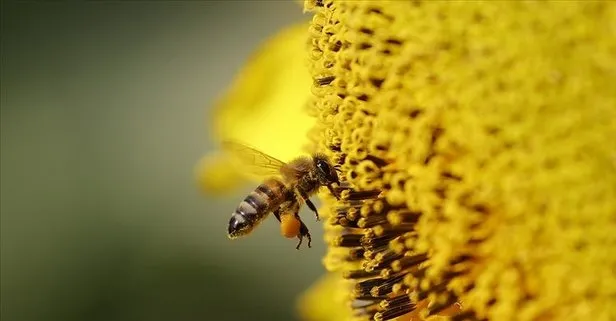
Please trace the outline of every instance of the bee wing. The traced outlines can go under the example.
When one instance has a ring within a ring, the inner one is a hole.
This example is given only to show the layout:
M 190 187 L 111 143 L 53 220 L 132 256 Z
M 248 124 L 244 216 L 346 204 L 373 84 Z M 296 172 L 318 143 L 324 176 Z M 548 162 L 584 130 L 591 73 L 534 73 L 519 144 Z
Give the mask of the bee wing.
M 254 148 L 238 142 L 230 141 L 224 141 L 222 144 L 223 149 L 242 167 L 241 170 L 252 176 L 264 177 L 269 176 L 280 175 L 280 168 L 286 165 L 286 163 L 262 152 Z

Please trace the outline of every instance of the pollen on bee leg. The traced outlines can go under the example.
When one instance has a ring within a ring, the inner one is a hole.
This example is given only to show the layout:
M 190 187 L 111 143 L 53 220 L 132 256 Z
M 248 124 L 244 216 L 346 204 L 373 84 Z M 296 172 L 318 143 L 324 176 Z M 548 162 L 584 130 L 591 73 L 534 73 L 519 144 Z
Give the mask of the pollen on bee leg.
M 293 238 L 297 237 L 300 233 L 301 222 L 291 213 L 281 215 L 280 220 L 281 218 L 280 227 L 281 233 L 284 237 L 289 238 Z

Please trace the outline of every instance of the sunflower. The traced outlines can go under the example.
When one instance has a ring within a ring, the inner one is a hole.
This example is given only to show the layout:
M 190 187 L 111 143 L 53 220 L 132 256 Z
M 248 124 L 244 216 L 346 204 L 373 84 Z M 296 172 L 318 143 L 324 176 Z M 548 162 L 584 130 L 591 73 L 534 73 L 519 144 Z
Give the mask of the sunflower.
M 322 194 L 328 252 L 323 262 L 330 274 L 300 299 L 300 309 L 306 320 L 414 320 L 446 318 L 453 320 L 616 320 L 616 151 L 613 142 L 616 138 L 616 3 L 611 2 L 555 1 L 460 2 L 438 1 L 318 1 L 303 4 L 314 16 L 304 36 L 310 41 L 306 53 L 313 84 L 307 112 L 317 120 L 308 134 L 314 150 L 323 152 L 342 165 L 341 200 Z

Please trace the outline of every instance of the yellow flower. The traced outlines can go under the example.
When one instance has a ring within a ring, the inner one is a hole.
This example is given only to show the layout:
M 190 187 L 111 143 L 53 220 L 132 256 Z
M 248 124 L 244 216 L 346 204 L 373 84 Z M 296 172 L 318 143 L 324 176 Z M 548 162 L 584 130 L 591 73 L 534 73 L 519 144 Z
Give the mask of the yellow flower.
M 306 1 L 305 8 L 315 13 L 310 30 L 314 104 L 318 117 L 318 147 L 343 164 L 348 187 L 340 203 L 325 195 L 325 208 L 331 214 L 326 225 L 329 250 L 325 263 L 329 270 L 340 271 L 350 283 L 349 293 L 357 320 L 420 319 L 433 315 L 455 315 L 452 319 L 525 320 L 616 320 L 616 85 L 616 2 L 506 1 L 493 2 L 443 1 L 317 1 Z
M 298 58 L 308 36 L 309 79 L 281 77 L 265 90 L 255 90 L 246 97 L 259 97 L 263 101 L 222 103 L 215 121 L 219 138 L 234 135 L 285 159 L 299 154 L 305 145 L 301 141 L 312 124 L 309 118 L 302 118 L 301 127 L 283 144 L 271 138 L 279 132 L 249 140 L 253 134 L 278 123 L 283 116 L 257 123 L 244 116 L 247 107 L 255 105 L 276 115 L 279 110 L 298 113 L 309 97 L 308 88 L 313 80 L 311 110 L 317 121 L 309 133 L 315 148 L 342 164 L 344 183 L 341 202 L 323 192 L 325 225 L 328 253 L 323 262 L 330 273 L 301 298 L 298 307 L 305 320 L 413 320 L 449 318 L 458 320 L 616 320 L 616 149 L 613 142 L 616 138 L 616 2 L 602 1 L 356 1 L 306 0 L 305 9 L 315 14 L 309 29 L 269 44 L 266 50 L 272 56 L 287 50 L 285 41 L 292 41 Z M 254 66 L 241 75 L 230 96 L 240 100 L 254 86 L 262 86 L 262 74 L 278 77 L 273 71 L 285 73 L 284 58 L 265 63 L 253 78 Z M 289 94 L 291 87 L 308 89 Z
M 307 36 L 308 23 L 301 23 L 282 31 L 264 43 L 236 78 L 230 88 L 217 103 L 210 118 L 213 125 L 211 133 L 217 141 L 232 140 L 242 142 L 260 149 L 282 160 L 288 160 L 302 153 L 309 141 L 306 135 L 315 122 L 305 111 L 307 101 L 311 95 L 310 90 L 311 81 L 307 68 L 306 56 Z M 202 190 L 208 193 L 225 192 L 231 191 L 245 178 L 240 168 L 232 166 L 228 154 L 213 152 L 204 157 L 197 166 L 197 176 Z
M 331 273 L 324 276 L 318 281 L 307 291 L 302 295 L 298 301 L 298 310 L 304 319 L 314 321 L 346 320 L 352 317 L 351 310 L 346 308 L 348 299 L 349 290 L 340 274 L 336 273 Z

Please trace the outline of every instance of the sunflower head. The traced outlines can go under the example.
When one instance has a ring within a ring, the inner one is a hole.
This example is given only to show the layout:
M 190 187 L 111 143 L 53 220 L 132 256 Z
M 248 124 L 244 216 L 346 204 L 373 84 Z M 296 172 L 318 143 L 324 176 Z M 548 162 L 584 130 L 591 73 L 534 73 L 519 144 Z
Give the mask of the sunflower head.
M 616 135 L 616 44 L 613 40 L 616 17 L 616 6 L 611 2 L 548 2 L 346 1 L 320 0 L 304 2 L 306 10 L 315 13 L 310 28 L 310 72 L 313 78 L 313 113 L 318 119 L 312 135 L 317 147 L 342 166 L 340 201 L 324 194 L 328 217 L 326 227 L 329 250 L 324 264 L 348 281 L 347 293 L 354 318 L 361 320 L 419 319 L 434 318 L 508 320 L 608 320 L 616 318 L 616 254 L 616 151 L 611 145 Z
M 301 299 L 300 310 L 307 320 L 416 320 L 446 318 L 457 320 L 616 320 L 616 168 L 616 150 L 612 147 L 616 134 L 616 41 L 616 4 L 608 1 L 517 1 L 499 2 L 306 0 L 304 7 L 315 15 L 310 25 L 287 30 L 267 45 L 239 78 L 217 110 L 215 131 L 218 138 L 244 140 L 284 160 L 299 155 L 308 146 L 334 162 L 321 170 L 323 182 L 341 181 L 332 193 L 322 193 L 328 252 L 323 262 L 330 273 Z M 219 188 L 225 177 L 237 174 L 224 158 L 213 156 L 205 161 L 202 183 L 209 189 Z M 308 30 L 308 72 L 303 68 Z

